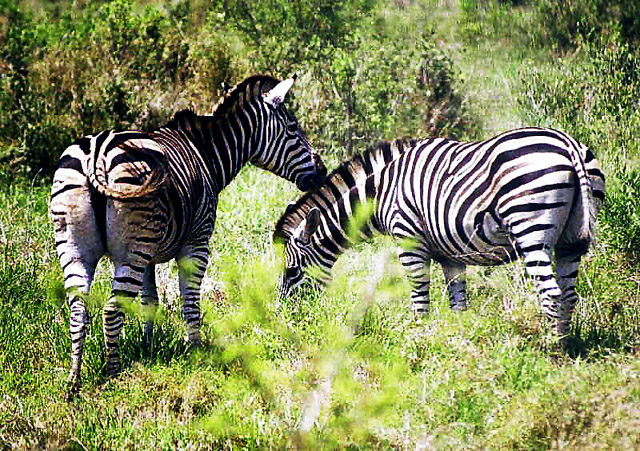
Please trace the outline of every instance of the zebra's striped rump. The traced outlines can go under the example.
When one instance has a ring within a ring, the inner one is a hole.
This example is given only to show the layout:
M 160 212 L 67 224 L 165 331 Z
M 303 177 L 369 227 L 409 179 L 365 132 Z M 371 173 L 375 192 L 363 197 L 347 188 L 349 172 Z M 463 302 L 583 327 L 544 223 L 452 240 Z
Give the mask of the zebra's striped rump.
M 420 141 L 384 143 L 345 163 L 333 172 L 321 188 L 303 196 L 285 212 L 277 224 L 274 238 L 285 242 L 286 269 L 281 281 L 281 295 L 287 296 L 293 287 L 304 282 L 308 266 L 317 266 L 323 280 L 328 280 L 331 268 L 339 256 L 350 244 L 346 232 L 348 224 L 358 206 L 367 200 L 375 202 L 375 213 L 361 231 L 363 238 L 376 232 L 389 234 L 401 241 L 409 238 L 418 245 L 411 249 L 399 248 L 399 257 L 413 285 L 412 308 L 421 314 L 428 310 L 429 272 L 430 263 L 433 259 L 442 265 L 448 285 L 452 309 L 466 309 L 464 272 L 466 265 L 498 265 L 521 257 L 529 274 L 536 280 L 544 312 L 551 318 L 558 320 L 558 331 L 566 332 L 577 297 L 574 287 L 579 261 L 593 239 L 595 218 L 604 197 L 604 177 L 591 151 L 564 133 L 549 129 L 527 128 L 508 132 L 483 142 L 466 143 L 442 139 Z M 552 269 L 553 258 L 557 268 L 555 276 Z
M 187 324 L 188 340 L 195 345 L 200 344 L 200 286 L 209 260 L 209 240 L 213 231 L 219 194 L 247 163 L 252 163 L 292 182 L 302 189 L 319 186 L 326 176 L 326 170 L 320 158 L 316 155 L 294 116 L 286 110 L 283 101 L 296 78 L 280 81 L 267 76 L 253 76 L 228 91 L 210 115 L 198 115 L 188 110 L 177 113 L 169 123 L 150 132 L 132 131 L 106 131 L 79 139 L 64 151 L 54 177 L 51 204 L 57 250 L 64 273 L 69 305 L 71 309 L 72 363 L 70 378 L 72 392 L 79 388 L 82 347 L 87 328 L 87 318 L 84 297 L 89 291 L 98 260 L 108 253 L 115 264 L 112 295 L 104 307 L 103 316 L 108 375 L 117 373 L 120 366 L 118 343 L 124 319 L 121 305 L 134 301 L 140 293 L 142 303 L 154 311 L 158 301 L 155 279 L 155 264 L 175 259 L 178 265 L 184 318 Z M 145 342 L 151 340 L 152 324 L 150 319 L 145 326 Z
M 106 131 L 99 134 L 89 141 L 89 146 L 94 145 L 91 158 L 88 159 L 87 172 L 91 185 L 101 194 L 108 197 L 122 199 L 148 196 L 153 195 L 165 188 L 168 176 L 165 151 L 157 141 L 147 133 L 132 131 L 118 133 L 111 131 Z

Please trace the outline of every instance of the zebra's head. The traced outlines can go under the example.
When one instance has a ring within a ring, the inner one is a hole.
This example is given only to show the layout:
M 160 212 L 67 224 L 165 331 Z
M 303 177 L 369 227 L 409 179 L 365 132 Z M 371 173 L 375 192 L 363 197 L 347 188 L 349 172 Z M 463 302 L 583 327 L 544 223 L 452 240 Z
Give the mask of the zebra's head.
M 250 161 L 257 166 L 266 169 L 294 183 L 300 190 L 305 191 L 317 188 L 324 180 L 327 174 L 327 170 L 320 157 L 313 151 L 312 147 L 294 115 L 288 111 L 283 103 L 286 95 L 294 83 L 296 76 L 277 83 L 277 85 L 262 94 L 263 111 L 264 111 L 263 123 L 264 136 L 261 137 L 262 145 Z
M 286 299 L 290 297 L 294 289 L 309 280 L 308 270 L 313 264 L 311 257 L 313 250 L 312 236 L 316 231 L 320 223 L 320 211 L 316 208 L 312 208 L 309 212 L 306 217 L 292 233 L 288 233 L 277 230 L 274 236 L 274 241 L 279 241 L 284 243 L 284 271 L 279 282 L 279 291 L 280 299 Z

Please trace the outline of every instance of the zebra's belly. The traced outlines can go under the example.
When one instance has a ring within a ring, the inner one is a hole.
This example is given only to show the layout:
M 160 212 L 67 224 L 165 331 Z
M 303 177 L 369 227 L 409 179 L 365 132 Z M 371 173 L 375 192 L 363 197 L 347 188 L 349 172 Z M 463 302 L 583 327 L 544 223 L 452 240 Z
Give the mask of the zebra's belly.
M 468 265 L 491 266 L 499 265 L 511 262 L 518 258 L 518 255 L 515 247 L 509 244 L 499 245 L 490 245 L 488 244 L 475 250 L 464 253 L 455 254 L 451 259 Z
M 158 242 L 152 261 L 155 264 L 168 262 L 173 259 L 179 257 L 187 246 L 196 239 L 195 234 L 191 228 L 183 224 L 181 229 L 180 225 L 173 220 L 168 220 L 166 224 L 165 232 Z
M 435 260 L 447 260 L 459 262 L 468 265 L 493 266 L 511 262 L 518 258 L 518 252 L 513 240 L 505 229 L 500 226 L 490 215 L 485 215 L 480 221 L 476 215 L 474 220 L 463 221 L 454 229 L 458 232 L 454 234 L 443 233 L 443 229 L 428 234 L 427 239 Z
M 169 243 L 160 243 L 153 258 L 151 263 L 156 264 L 166 263 L 170 261 L 175 258 L 178 254 L 180 247 L 178 246 L 174 246 Z
M 511 243 L 499 244 L 486 244 L 480 247 L 476 242 L 475 249 L 451 250 L 436 250 L 432 253 L 434 260 L 438 261 L 445 260 L 458 262 L 467 265 L 490 266 L 500 265 L 511 262 L 517 259 L 518 255 L 516 248 Z

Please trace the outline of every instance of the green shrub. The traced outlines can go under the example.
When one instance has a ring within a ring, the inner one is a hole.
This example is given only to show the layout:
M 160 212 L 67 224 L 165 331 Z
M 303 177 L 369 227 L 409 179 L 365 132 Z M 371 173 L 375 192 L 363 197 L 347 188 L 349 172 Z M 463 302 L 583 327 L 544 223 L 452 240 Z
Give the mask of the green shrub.
M 129 0 L 118 0 L 101 5 L 71 6 L 55 20 L 46 11 L 37 16 L 22 3 L 6 0 L 2 13 L 8 25 L 2 36 L 3 44 L 0 65 L 8 69 L 8 75 L 2 79 L 0 144 L 4 149 L 0 154 L 19 173 L 42 171 L 46 174 L 51 173 L 59 155 L 74 138 L 109 128 L 152 128 L 167 120 L 177 109 L 191 106 L 208 112 L 220 94 L 220 83 L 229 78 L 239 78 L 230 67 L 229 47 L 218 40 L 201 40 L 197 34 L 191 33 L 191 18 L 182 18 L 183 31 L 177 28 L 174 15 L 183 14 L 178 8 L 165 10 L 155 6 L 139 7 Z
M 585 43 L 594 43 L 621 40 L 628 43 L 637 43 L 640 39 L 640 2 L 636 0 L 572 0 L 559 2 L 552 0 L 538 0 L 536 5 L 538 14 L 539 25 L 538 30 L 540 40 L 545 44 L 565 50 L 578 47 Z
M 366 23 L 364 19 L 382 3 L 378 0 L 330 0 L 316 1 L 260 0 L 256 1 L 232 0 L 218 4 L 217 16 L 223 19 L 224 26 L 240 33 L 252 49 L 253 66 L 259 71 L 278 72 L 282 77 L 300 69 L 300 64 L 324 62 L 327 56 L 331 56 L 333 49 L 345 49 L 353 47 L 353 38 Z
M 526 0 L 460 0 L 460 30 L 462 37 L 468 41 L 475 41 L 489 38 L 514 40 L 528 45 L 531 39 L 530 32 L 533 16 L 529 10 L 522 7 Z
M 285 78 L 298 71 L 303 81 L 290 103 L 318 147 L 343 156 L 376 140 L 400 136 L 461 135 L 470 122 L 465 117 L 463 100 L 457 90 L 458 76 L 449 57 L 437 48 L 429 32 L 405 20 L 396 24 L 393 7 L 386 11 L 378 0 L 342 2 L 322 1 L 199 2 L 184 0 L 163 8 L 152 4 L 144 6 L 129 0 L 84 5 L 69 2 L 64 10 L 46 2 L 40 11 L 33 13 L 26 2 L 3 0 L 1 13 L 6 25 L 0 36 L 3 46 L 0 56 L 0 67 L 7 67 L 7 75 L 1 78 L 0 158 L 18 173 L 52 173 L 59 155 L 74 138 L 106 129 L 149 129 L 165 122 L 175 111 L 189 106 L 202 113 L 209 111 L 221 93 L 221 82 L 235 83 L 251 73 L 262 72 Z
M 551 0 L 539 0 L 538 7 L 542 26 L 540 28 L 542 41 L 551 45 L 566 48 L 574 47 L 582 42 L 593 42 L 603 31 L 608 22 L 603 20 L 606 16 L 608 2 L 597 0 L 574 0 L 559 2 Z
M 401 136 L 461 135 L 470 122 L 466 120 L 462 98 L 457 90 L 458 76 L 451 61 L 435 44 L 430 32 L 396 15 L 394 7 L 386 7 L 378 0 L 338 2 L 331 0 L 312 2 L 261 1 L 250 3 L 237 0 L 225 3 L 225 9 L 210 13 L 207 19 L 210 28 L 229 39 L 241 42 L 236 53 L 248 59 L 254 71 L 274 73 L 282 77 L 298 71 L 301 75 L 301 85 L 293 102 L 293 108 L 309 133 L 310 139 L 325 151 L 344 157 L 376 140 Z
M 606 207 L 603 211 L 600 219 L 606 228 L 607 241 L 613 246 L 625 252 L 630 257 L 630 262 L 640 266 L 640 209 L 637 204 L 640 197 L 640 170 L 627 169 L 629 170 L 615 174 L 609 185 L 607 196 Z
M 327 149 L 341 157 L 361 150 L 375 140 L 403 137 L 450 136 L 459 137 L 472 127 L 466 111 L 463 98 L 458 90 L 459 77 L 450 58 L 435 45 L 430 35 L 397 39 L 373 35 L 360 38 L 353 50 L 336 49 L 331 57 L 324 63 L 311 66 L 307 88 L 298 96 L 301 121 L 309 128 L 312 141 L 321 143 Z

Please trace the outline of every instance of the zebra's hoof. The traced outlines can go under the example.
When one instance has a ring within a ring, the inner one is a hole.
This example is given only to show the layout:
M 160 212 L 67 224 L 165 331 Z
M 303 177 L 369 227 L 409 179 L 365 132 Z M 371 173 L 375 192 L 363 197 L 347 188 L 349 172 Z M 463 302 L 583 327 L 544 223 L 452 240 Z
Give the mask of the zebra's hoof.
M 428 307 L 419 307 L 413 306 L 411 310 L 415 317 L 417 318 L 421 318 L 425 317 L 429 314 L 429 310 Z
M 468 306 L 466 302 L 459 302 L 457 303 L 451 304 L 451 306 L 450 306 L 453 311 L 466 311 L 468 308 Z
M 120 374 L 121 370 L 120 362 L 114 362 L 112 363 L 107 363 L 106 370 L 106 376 L 110 378 L 114 378 Z
M 80 381 L 73 381 L 75 382 L 70 382 L 69 387 L 67 390 L 65 397 L 65 401 L 68 402 L 72 402 L 77 396 L 80 390 L 81 385 Z
M 571 327 L 570 322 L 561 320 L 557 320 L 555 330 L 556 334 L 561 337 L 564 337 L 570 334 Z

